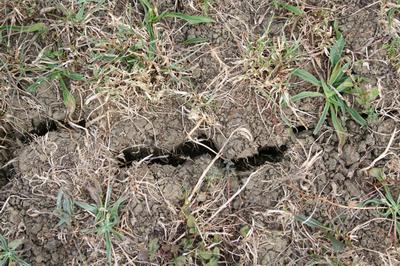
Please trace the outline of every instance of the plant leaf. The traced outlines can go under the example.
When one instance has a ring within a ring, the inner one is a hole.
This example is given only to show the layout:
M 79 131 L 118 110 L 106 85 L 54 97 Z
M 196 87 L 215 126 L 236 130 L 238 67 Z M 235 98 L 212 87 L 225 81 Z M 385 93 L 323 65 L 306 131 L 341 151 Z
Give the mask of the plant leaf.
M 106 255 L 108 262 L 109 265 L 112 265 L 112 245 L 110 233 L 106 231 L 105 235 L 104 233 L 104 238 L 106 249 Z
M 20 266 L 31 266 L 31 265 L 22 259 L 18 257 L 14 258 L 16 263 Z
M 359 125 L 364 126 L 367 124 L 367 121 L 354 109 L 346 105 L 345 106 L 346 111 L 350 114 L 354 121 L 358 123 Z
M 248 235 L 250 231 L 250 227 L 247 225 L 243 226 L 240 230 L 240 235 L 244 238 L 246 238 Z
M 322 126 L 326 119 L 330 104 L 327 102 L 326 102 L 323 110 L 319 120 L 313 132 L 314 135 L 318 134 L 321 129 Z
M 331 241 L 332 247 L 334 252 L 339 252 L 343 251 L 346 247 L 346 245 L 341 241 L 340 241 L 333 236 L 329 235 L 327 236 L 330 241 Z
M 207 261 L 211 259 L 213 254 L 212 251 L 208 250 L 207 250 L 202 249 L 198 251 L 198 254 L 201 259 L 202 257 L 202 259 Z
M 381 168 L 373 167 L 375 168 L 371 168 L 368 173 L 369 173 L 369 175 L 378 179 L 379 180 L 383 180 L 385 176 L 384 170 L 385 169 Z
M 342 148 L 344 145 L 346 141 L 346 133 L 344 128 L 341 122 L 338 117 L 338 115 L 334 107 L 330 105 L 332 123 L 339 140 L 339 149 L 342 150 Z
M 3 250 L 8 247 L 8 245 L 7 241 L 4 236 L 0 234 L 0 248 Z
M 336 64 L 336 65 L 331 72 L 328 82 L 329 85 L 333 85 L 340 80 L 343 76 L 345 72 L 349 67 L 349 63 L 347 63 L 341 67 L 340 64 Z
M 81 7 L 78 12 L 75 16 L 75 20 L 78 22 L 82 22 L 85 16 L 84 11 L 85 13 L 85 8 L 83 7 Z
M 193 45 L 206 42 L 209 40 L 206 38 L 199 37 L 195 37 L 193 38 L 189 38 L 184 41 L 183 40 L 183 44 L 188 45 Z
M 178 256 L 180 257 L 175 258 L 174 263 L 175 266 L 183 266 L 187 265 L 186 258 L 187 257 L 182 256 Z
M 300 78 L 305 81 L 310 83 L 315 86 L 320 87 L 321 85 L 321 80 L 320 82 L 317 78 L 307 71 L 302 69 L 297 69 L 293 71 L 292 74 Z
M 324 97 L 324 95 L 318 92 L 304 91 L 306 92 L 301 92 L 291 97 L 291 99 L 294 103 L 295 102 L 299 101 L 305 98 L 314 97 Z
M 148 250 L 149 248 L 149 253 L 151 260 L 155 260 L 154 259 L 156 255 L 158 250 L 159 250 L 160 246 L 158 243 L 158 238 L 154 238 L 149 241 Z
M 63 73 L 63 75 L 73 80 L 77 81 L 81 81 L 85 80 L 85 77 L 81 74 L 73 72 L 69 72 L 67 71 Z
M 9 248 L 12 250 L 16 250 L 18 247 L 24 243 L 24 240 L 22 239 L 18 239 L 14 240 L 8 243 Z
M 70 115 L 71 114 L 75 111 L 76 106 L 76 102 L 75 98 L 72 94 L 68 89 L 64 89 L 62 90 L 63 96 L 63 100 L 65 107 L 66 105 L 67 111 Z
M 75 204 L 79 207 L 93 214 L 94 215 L 96 215 L 98 211 L 98 209 L 96 205 L 92 204 L 90 204 L 78 201 L 75 201 Z
M 345 41 L 342 34 L 341 36 L 341 33 L 339 37 L 331 48 L 330 51 L 330 59 L 331 65 L 334 69 L 335 68 L 339 61 L 342 55 L 344 49 L 345 43 Z
M 368 92 L 368 96 L 367 98 L 368 102 L 371 102 L 378 98 L 378 97 L 380 94 L 379 88 L 375 87 L 371 89 Z
M 40 77 L 42 78 L 38 78 L 35 82 L 28 86 L 26 90 L 30 93 L 35 93 L 39 87 L 43 82 L 47 81 L 47 77 Z
M 296 15 L 303 15 L 305 12 L 299 8 L 295 6 L 291 5 L 278 1 L 275 3 L 280 7 Z
M 75 110 L 76 106 L 76 102 L 75 98 L 72 94 L 67 87 L 63 77 L 59 77 L 59 80 L 63 96 L 63 101 L 65 106 L 66 106 L 68 114 L 72 114 Z
M 396 10 L 396 8 L 392 8 L 387 12 L 388 20 L 388 24 L 389 28 L 391 28 L 393 24 L 394 17 Z
M 46 25 L 43 23 L 37 23 L 27 26 L 12 26 L 10 25 L 0 26 L 0 31 L 3 30 L 14 31 L 24 33 L 30 33 L 44 31 L 47 29 Z
M 340 84 L 336 89 L 338 92 L 342 92 L 347 89 L 352 88 L 354 84 L 353 83 L 351 79 L 349 78 L 348 78 Z
M 332 88 L 332 86 L 330 86 L 323 80 L 322 79 L 321 83 L 326 99 L 326 101 L 331 102 L 332 102 L 332 99 L 335 95 L 336 97 L 336 93 Z
M 317 228 L 322 229 L 327 231 L 331 231 L 331 229 L 323 225 L 322 223 L 315 219 L 309 216 L 307 216 L 303 214 L 298 214 L 300 215 L 295 215 L 294 218 L 295 220 L 307 225 L 308 226 L 312 228 Z
M 212 18 L 204 16 L 195 16 L 187 15 L 182 13 L 176 12 L 164 12 L 159 16 L 159 20 L 160 19 L 168 17 L 177 18 L 187 21 L 188 23 L 193 25 L 193 24 L 212 23 L 216 21 L 212 19 Z
M 144 7 L 145 11 L 151 9 L 151 5 L 149 1 L 147 0 L 139 0 L 139 1 L 143 7 Z

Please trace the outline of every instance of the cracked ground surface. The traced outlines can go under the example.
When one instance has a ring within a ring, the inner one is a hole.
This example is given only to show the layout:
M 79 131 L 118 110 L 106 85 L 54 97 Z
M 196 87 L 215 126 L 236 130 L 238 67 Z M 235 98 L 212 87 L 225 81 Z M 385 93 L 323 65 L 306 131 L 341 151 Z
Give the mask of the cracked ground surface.
M 18 1 L 0 1 L 0 234 L 9 242 L 21 240 L 10 260 L 37 265 L 272 265 L 400 265 L 398 250 L 400 227 L 398 208 L 400 166 L 399 107 L 400 4 L 393 0 L 372 1 L 256 0 L 249 1 L 211 0 L 149 0 L 146 14 L 146 0 L 126 1 L 86 0 Z M 338 117 L 344 129 L 345 142 L 329 114 L 319 132 L 315 132 L 325 104 L 324 97 L 307 97 L 295 102 L 293 96 L 306 92 L 322 92 L 321 88 L 306 83 L 293 74 L 296 69 L 305 69 L 318 78 L 329 78 L 331 48 L 341 34 L 345 41 L 342 58 L 349 65 L 343 74 L 351 77 L 352 90 L 334 92 L 350 107 L 354 108 L 367 123 L 361 127 L 348 113 Z M 172 16 L 146 21 L 149 15 L 175 11 Z M 189 23 L 182 14 L 200 17 L 204 23 Z M 5 247 L 1 244 L 0 257 L 4 255 Z

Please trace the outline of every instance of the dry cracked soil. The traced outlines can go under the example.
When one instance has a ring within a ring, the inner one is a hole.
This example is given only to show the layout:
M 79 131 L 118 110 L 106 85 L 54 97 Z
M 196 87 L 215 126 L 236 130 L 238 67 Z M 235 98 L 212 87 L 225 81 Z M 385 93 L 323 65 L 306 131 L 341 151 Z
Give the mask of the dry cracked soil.
M 400 201 L 400 112 L 400 2 L 392 0 L 283 0 L 279 1 L 259 0 L 71 0 L 0 0 L 0 233 L 11 247 L 12 240 L 22 240 L 12 253 L 16 257 L 7 257 L 5 243 L 0 246 L 0 261 L 7 265 L 21 264 L 40 265 L 392 265 L 399 265 Z M 344 39 L 343 60 L 349 63 L 345 73 L 351 77 L 353 87 L 348 93 L 336 92 L 347 105 L 353 107 L 368 123 L 361 127 L 347 113 L 338 117 L 344 128 L 345 142 L 341 142 L 332 118 L 329 114 L 319 133 L 314 132 L 325 105 L 324 97 L 308 97 L 295 102 L 292 97 L 301 92 L 322 90 L 292 75 L 295 69 L 305 69 L 316 76 L 329 76 L 329 57 L 339 31 Z M 146 21 L 151 15 L 169 12 L 212 18 L 210 23 L 192 23 L 181 16 L 166 16 Z

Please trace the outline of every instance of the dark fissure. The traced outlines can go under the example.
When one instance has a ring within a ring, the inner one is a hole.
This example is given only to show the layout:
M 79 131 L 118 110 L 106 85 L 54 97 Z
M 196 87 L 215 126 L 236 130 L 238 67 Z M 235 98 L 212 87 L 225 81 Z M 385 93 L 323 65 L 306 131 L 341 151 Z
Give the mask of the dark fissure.
M 33 129 L 19 138 L 23 143 L 27 143 L 31 142 L 34 138 L 34 137 L 43 136 L 50 132 L 59 130 L 59 126 L 63 126 L 66 128 L 71 128 L 71 126 L 67 123 L 63 121 L 57 121 L 49 119 L 46 119 L 35 125 L 32 122 Z M 82 120 L 75 124 L 79 125 L 77 126 L 85 127 L 86 123 L 86 120 Z
M 208 154 L 214 157 L 218 151 L 212 140 L 208 139 L 197 141 L 201 144 L 189 141 L 179 145 L 170 151 L 157 148 L 141 147 L 131 147 L 122 151 L 123 159 L 119 159 L 122 167 L 129 166 L 134 162 L 137 162 L 143 160 L 150 164 L 171 165 L 175 167 L 181 165 L 190 160 L 192 160 L 200 156 Z M 276 163 L 282 161 L 287 147 L 284 145 L 280 147 L 265 146 L 258 149 L 258 153 L 249 157 L 230 160 L 219 159 L 217 163 L 224 168 L 228 167 L 236 169 L 238 171 L 246 171 L 260 166 L 268 162 Z

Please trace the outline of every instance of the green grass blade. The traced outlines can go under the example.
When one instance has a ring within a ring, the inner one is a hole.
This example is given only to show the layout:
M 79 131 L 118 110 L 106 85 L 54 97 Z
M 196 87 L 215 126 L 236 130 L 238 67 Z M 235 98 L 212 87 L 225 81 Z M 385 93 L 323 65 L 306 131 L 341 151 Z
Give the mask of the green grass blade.
M 149 1 L 147 0 L 139 0 L 139 1 L 143 8 L 145 13 L 145 17 L 144 18 L 143 23 L 148 33 L 149 37 L 149 47 L 147 52 L 149 60 L 153 60 L 155 56 L 157 48 L 156 45 L 156 35 L 154 31 L 153 25 L 158 19 Z
M 339 61 L 342 55 L 344 49 L 345 43 L 345 41 L 342 35 L 339 36 L 339 37 L 331 48 L 330 51 L 330 58 L 331 67 L 335 68 Z
M 344 145 L 346 141 L 346 133 L 344 128 L 340 120 L 339 120 L 337 112 L 333 106 L 330 106 L 331 115 L 332 123 L 339 140 L 339 145 L 340 151 Z
M 216 21 L 212 19 L 212 18 L 204 16 L 195 16 L 187 15 L 182 13 L 176 12 L 163 12 L 159 17 L 159 19 L 170 17 L 171 18 L 178 18 L 186 21 L 190 24 L 195 25 L 193 24 L 212 23 Z
M 139 0 L 140 3 L 145 10 L 146 14 L 147 12 L 147 11 L 151 9 L 151 5 L 149 1 L 147 0 Z
M 0 31 L 5 30 L 10 31 L 14 31 L 22 33 L 26 33 L 41 32 L 46 30 L 47 28 L 45 24 L 43 23 L 37 23 L 27 26 L 9 26 L 11 25 L 0 26 Z
M 330 104 L 327 102 L 326 102 L 322 113 L 318 122 L 313 132 L 314 135 L 318 134 L 320 131 L 322 126 L 326 119 Z
M 93 214 L 94 215 L 96 215 L 98 211 L 97 206 L 93 204 L 88 204 L 83 202 L 75 201 L 75 204 L 79 207 Z
M 328 234 L 327 238 L 331 241 L 333 251 L 335 252 L 339 252 L 343 251 L 346 247 L 346 245 L 341 241 L 340 241 L 337 239 L 332 235 Z
M 389 188 L 387 187 L 389 186 L 385 186 L 385 197 L 387 201 L 388 201 L 391 206 L 396 206 L 397 204 L 392 195 L 392 193 L 391 193 Z
M 341 112 L 344 116 L 346 112 L 346 106 L 347 106 L 346 102 L 342 101 L 344 100 L 342 99 L 336 95 L 335 96 L 331 98 L 331 103 L 332 103 L 331 105 L 336 108 L 335 109 L 336 111 L 339 107 Z
M 63 97 L 64 106 L 65 105 L 69 114 L 71 114 L 75 111 L 76 107 L 76 102 L 75 98 L 68 88 L 67 87 L 65 82 L 62 77 L 60 77 L 61 78 L 59 80 L 62 91 Z
M 367 124 L 367 121 L 354 109 L 346 105 L 345 106 L 346 111 L 350 114 L 354 121 L 358 123 L 359 125 L 364 126 Z
M 384 202 L 382 200 L 378 199 L 369 199 L 371 200 L 367 200 L 363 202 L 362 207 L 368 206 L 371 205 L 378 206 L 384 204 Z
M 121 197 L 112 205 L 111 209 L 115 209 L 117 212 L 119 209 L 127 199 L 126 197 Z
M 310 83 L 315 86 L 320 87 L 321 85 L 321 81 L 320 81 L 313 75 L 307 71 L 302 69 L 297 69 L 293 71 L 292 74 L 300 78 L 305 81 Z
M 112 265 L 112 246 L 110 233 L 106 233 L 104 237 L 106 249 L 106 255 L 108 262 L 109 265 Z
M 67 71 L 63 73 L 64 75 L 65 76 L 73 80 L 77 81 L 81 81 L 85 80 L 84 76 L 81 74 L 73 72 L 69 72 Z
M 339 92 L 342 92 L 346 90 L 347 89 L 352 88 L 354 85 L 351 79 L 349 78 L 346 79 L 346 80 L 341 83 L 337 88 L 336 86 L 336 90 Z
M 277 6 L 286 10 L 294 14 L 295 15 L 301 15 L 305 14 L 305 12 L 299 8 L 295 6 L 278 1 L 276 1 Z
M 0 234 L 0 248 L 5 249 L 8 247 L 8 243 L 4 236 Z
M 395 224 L 396 226 L 397 238 L 399 234 L 400 236 L 400 222 L 397 221 L 397 218 Z
M 20 266 L 31 266 L 31 264 L 30 264 L 18 257 L 16 259 L 15 257 L 15 262 Z
M 349 63 L 347 63 L 341 67 L 340 64 L 336 64 L 336 65 L 333 69 L 330 75 L 328 82 L 329 85 L 333 85 L 337 82 L 341 80 L 344 75 L 345 71 L 349 68 Z
M 325 96 L 327 102 L 334 103 L 335 101 L 335 97 L 337 97 L 337 95 L 335 91 L 332 87 L 332 86 L 327 85 L 323 79 L 321 82 Z
M 336 19 L 333 24 L 333 26 L 335 33 L 336 39 L 338 39 L 341 35 L 342 37 L 342 33 L 340 31 L 339 25 Z
M 301 92 L 291 97 L 291 99 L 294 103 L 295 102 L 299 101 L 305 98 L 314 97 L 324 97 L 324 95 L 318 92 L 304 91 L 306 92 Z
M 388 25 L 390 29 L 392 27 L 395 14 L 396 10 L 395 8 L 391 8 L 387 13 L 388 21 Z
M 207 42 L 209 40 L 206 38 L 199 37 L 195 37 L 193 38 L 189 38 L 184 41 L 183 40 L 183 44 L 188 45 L 193 45 Z
M 158 251 L 160 247 L 159 242 L 158 244 L 159 240 L 158 238 L 154 238 L 150 240 L 148 246 L 149 254 L 151 259 L 153 259 L 155 258 Z
M 312 228 L 317 228 L 329 231 L 331 231 L 331 229 L 323 225 L 322 223 L 315 219 L 311 217 L 301 214 L 297 215 L 295 215 L 294 218 L 295 220 L 307 225 L 308 226 Z
M 78 12 L 75 16 L 75 20 L 78 22 L 82 22 L 84 20 L 85 16 L 85 9 L 86 8 L 82 7 L 78 10 Z
M 47 77 L 40 77 L 42 78 L 38 78 L 35 82 L 28 86 L 26 90 L 30 93 L 35 93 L 42 83 L 43 83 L 48 80 Z
M 57 195 L 56 200 L 56 207 L 60 209 L 62 208 L 62 207 L 63 191 L 60 189 Z

